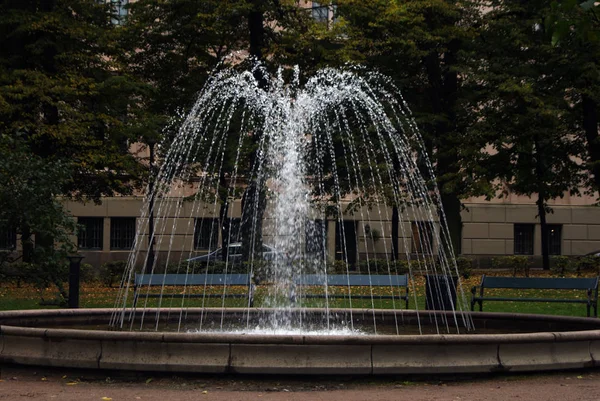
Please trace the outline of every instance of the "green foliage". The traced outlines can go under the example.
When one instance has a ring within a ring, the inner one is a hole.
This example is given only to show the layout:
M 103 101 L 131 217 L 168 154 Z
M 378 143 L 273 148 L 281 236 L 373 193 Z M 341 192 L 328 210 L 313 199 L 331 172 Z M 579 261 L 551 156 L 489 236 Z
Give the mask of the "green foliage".
M 110 3 L 84 0 L 56 0 L 44 1 L 25 0 L 2 2 L 0 6 L 0 46 L 3 50 L 0 56 L 0 132 L 9 136 L 20 136 L 31 153 L 52 162 L 62 160 L 69 180 L 63 181 L 60 193 L 78 199 L 90 198 L 99 201 L 101 196 L 131 192 L 133 179 L 122 180 L 124 175 L 139 172 L 139 165 L 128 151 L 127 141 L 136 138 L 128 123 L 138 110 L 135 98 L 137 87 L 128 77 L 116 73 L 121 67 L 116 62 L 116 29 L 111 22 Z
M 525 277 L 529 277 L 530 266 L 530 262 L 528 256 L 522 256 L 513 255 L 509 256 L 496 257 L 492 258 L 492 267 L 497 268 L 506 269 L 510 269 L 513 273 L 514 278 L 519 274 L 524 274 Z
M 590 271 L 596 274 L 600 274 L 600 257 L 598 256 L 588 255 L 590 256 L 584 256 L 580 257 L 577 261 L 577 270 L 580 272 L 588 272 Z
M 25 264 L 14 266 L 7 266 L 2 268 L 16 272 L 17 277 L 25 273 L 24 281 L 34 283 L 38 289 L 44 289 L 51 284 L 55 285 L 63 298 L 67 297 L 63 284 L 66 278 L 65 273 L 66 257 L 76 250 L 71 237 L 76 228 L 75 221 L 66 212 L 56 196 L 61 193 L 61 189 L 68 178 L 67 168 L 61 160 L 48 160 L 30 153 L 24 140 L 18 136 L 13 137 L 0 133 L 0 152 L 3 156 L 0 160 L 0 220 L 8 227 L 13 228 L 21 238 L 23 245 L 22 255 L 10 255 L 2 260 L 3 265 L 10 264 L 22 257 Z M 37 273 L 37 278 L 31 277 Z
M 566 275 L 575 273 L 579 274 L 579 265 L 578 261 L 574 259 L 567 256 L 553 256 L 551 260 L 552 261 L 551 270 L 553 274 L 562 277 Z
M 327 273 L 330 274 L 348 274 L 349 270 L 347 263 L 346 263 L 342 260 L 334 260 L 328 262 L 328 269 Z
M 81 263 L 80 268 L 80 281 L 86 283 L 91 283 L 100 282 L 101 276 L 100 278 L 101 272 L 98 268 L 97 270 L 93 265 L 86 263 Z
M 471 276 L 472 272 L 473 261 L 471 258 L 465 257 L 457 257 L 455 261 L 458 270 L 458 274 L 464 278 L 467 279 Z
M 121 281 L 125 272 L 127 265 L 127 261 L 123 260 L 118 261 L 113 261 L 104 263 L 101 267 L 100 276 L 104 284 L 108 287 L 112 288 L 115 284 L 119 284 Z
M 409 273 L 410 269 L 410 265 L 408 261 L 402 260 L 391 261 L 383 259 L 372 259 L 367 262 L 366 260 L 361 260 L 358 265 L 357 273 L 364 274 L 381 274 L 385 275 L 390 274 L 397 274 L 399 275 Z

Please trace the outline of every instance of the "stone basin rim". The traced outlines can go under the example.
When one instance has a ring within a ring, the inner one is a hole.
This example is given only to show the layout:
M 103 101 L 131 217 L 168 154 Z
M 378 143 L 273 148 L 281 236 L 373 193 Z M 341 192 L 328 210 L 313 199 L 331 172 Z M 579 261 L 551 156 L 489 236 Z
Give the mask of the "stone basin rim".
M 467 315 L 471 315 L 475 321 L 488 320 L 496 321 L 501 320 L 511 321 L 515 319 L 542 323 L 577 324 L 590 325 L 590 329 L 567 331 L 554 330 L 525 333 L 475 334 L 464 332 L 460 334 L 422 334 L 391 335 L 381 334 L 344 335 L 292 334 L 247 334 L 208 332 L 190 333 L 74 329 L 46 327 L 41 322 L 40 327 L 27 327 L 16 324 L 2 324 L 3 320 L 22 317 L 28 319 L 37 318 L 42 319 L 55 317 L 68 318 L 109 316 L 115 309 L 107 308 L 32 310 L 0 311 L 0 335 L 16 335 L 28 337 L 61 338 L 88 340 L 128 340 L 137 339 L 148 342 L 258 344 L 399 344 L 474 344 L 545 343 L 575 341 L 591 341 L 600 340 L 600 319 L 579 317 L 529 314 L 486 312 L 463 312 Z M 453 312 L 404 310 L 398 311 L 377 309 L 374 313 L 379 314 L 411 316 L 421 315 L 428 316 L 432 314 L 453 316 Z M 222 308 L 186 308 L 187 313 L 203 313 L 222 314 Z M 258 308 L 226 308 L 225 313 L 253 313 L 266 310 Z M 374 314 L 372 309 L 353 309 L 352 314 Z M 161 308 L 160 313 L 181 311 L 181 308 Z M 340 312 L 349 313 L 349 309 L 329 309 L 333 313 Z M 157 313 L 158 308 L 148 308 L 145 313 Z M 319 311 L 319 308 L 307 308 L 302 311 Z M 463 318 L 458 313 L 457 318 Z

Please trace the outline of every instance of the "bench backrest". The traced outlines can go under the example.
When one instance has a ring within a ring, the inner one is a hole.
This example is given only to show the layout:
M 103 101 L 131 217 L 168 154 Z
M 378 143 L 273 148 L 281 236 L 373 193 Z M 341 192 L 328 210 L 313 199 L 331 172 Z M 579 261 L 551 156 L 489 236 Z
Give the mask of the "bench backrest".
M 149 285 L 150 286 L 174 286 L 197 285 L 242 285 L 247 286 L 250 282 L 250 278 L 248 274 L 135 274 L 135 286 Z
M 399 286 L 403 287 L 408 285 L 408 278 L 406 274 L 404 275 L 327 275 L 326 277 L 328 286 Z M 296 280 L 296 285 L 321 286 L 325 284 L 325 276 L 319 275 L 301 275 Z
M 485 276 L 485 274 L 482 278 L 481 286 L 485 288 L 504 288 L 527 289 L 580 289 L 584 290 L 591 289 L 596 289 L 598 285 L 598 278 L 543 278 L 521 277 L 503 277 Z

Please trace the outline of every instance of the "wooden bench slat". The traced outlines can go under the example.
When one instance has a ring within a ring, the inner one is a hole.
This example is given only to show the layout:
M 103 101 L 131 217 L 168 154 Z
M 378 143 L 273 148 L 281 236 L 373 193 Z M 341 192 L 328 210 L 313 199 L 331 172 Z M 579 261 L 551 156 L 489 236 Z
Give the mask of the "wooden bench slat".
M 598 278 L 550 278 L 504 277 L 485 276 L 482 282 L 485 288 L 502 288 L 525 289 L 587 289 L 596 288 L 598 282 Z
M 313 299 L 318 298 L 333 298 L 338 299 L 342 298 L 363 299 L 396 299 L 405 300 L 407 310 L 408 308 L 409 299 L 408 294 L 408 275 L 345 275 L 304 275 L 297 277 L 294 283 L 297 287 L 304 287 L 298 289 L 297 294 L 300 298 L 309 298 Z M 393 290 L 397 288 L 405 288 L 405 294 L 381 295 L 375 294 L 371 295 L 357 294 L 325 294 L 324 292 L 316 293 L 303 290 L 307 287 L 315 286 L 324 287 L 325 283 L 331 287 L 391 287 Z
M 597 316 L 598 288 L 598 277 L 594 278 L 552 278 L 512 277 L 496 277 L 483 275 L 479 286 L 472 287 L 471 310 L 474 310 L 475 303 L 479 303 L 479 310 L 482 311 L 484 301 L 538 302 L 550 302 L 581 303 L 586 304 L 587 312 L 587 316 L 590 317 L 590 309 L 594 308 L 594 316 Z M 501 296 L 489 297 L 484 296 L 485 289 L 548 290 L 582 290 L 586 292 L 586 297 L 581 299 L 565 298 L 531 297 L 503 297 Z M 479 295 L 477 295 L 477 288 L 479 288 Z
M 249 274 L 233 274 L 135 274 L 134 281 L 134 291 L 133 308 L 135 308 L 140 297 L 145 298 L 157 298 L 161 297 L 168 298 L 220 298 L 224 296 L 228 298 L 248 298 L 250 306 L 253 306 L 254 285 L 251 281 Z M 247 292 L 243 294 L 227 292 L 216 294 L 189 293 L 185 294 L 177 293 L 151 293 L 142 289 L 154 286 L 174 287 L 179 286 L 206 286 L 243 286 L 247 287 Z
M 325 282 L 330 286 L 374 286 L 378 287 L 387 286 L 407 286 L 408 282 L 407 275 L 329 275 L 325 276 L 317 275 L 301 275 L 296 280 L 296 284 L 306 286 L 314 285 L 315 286 L 324 286 Z
M 524 298 L 494 297 L 484 297 L 483 300 L 490 301 L 501 301 L 524 302 L 555 302 L 576 303 L 588 303 L 588 299 L 570 299 L 548 298 Z
M 248 285 L 250 281 L 250 278 L 248 274 L 167 274 L 140 274 L 142 275 L 135 274 L 135 285 L 150 286 L 164 286 L 219 285 Z

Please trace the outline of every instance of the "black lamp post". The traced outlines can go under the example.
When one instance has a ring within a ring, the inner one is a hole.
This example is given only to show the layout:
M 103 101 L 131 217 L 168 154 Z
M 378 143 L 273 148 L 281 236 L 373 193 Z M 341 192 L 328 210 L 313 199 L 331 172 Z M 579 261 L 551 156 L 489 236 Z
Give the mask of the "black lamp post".
M 69 262 L 69 291 L 68 304 L 69 308 L 79 308 L 79 299 L 80 277 L 80 265 L 82 260 L 84 256 L 77 254 L 68 256 Z

